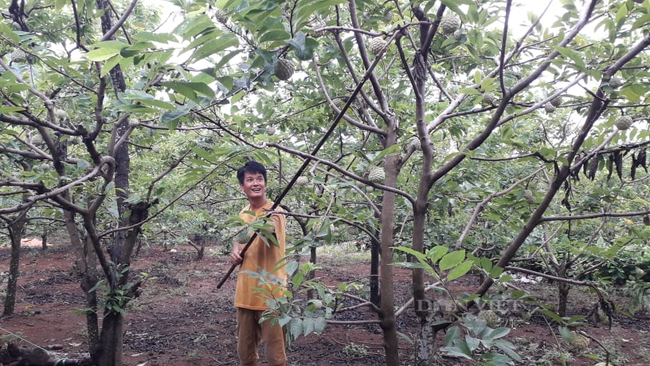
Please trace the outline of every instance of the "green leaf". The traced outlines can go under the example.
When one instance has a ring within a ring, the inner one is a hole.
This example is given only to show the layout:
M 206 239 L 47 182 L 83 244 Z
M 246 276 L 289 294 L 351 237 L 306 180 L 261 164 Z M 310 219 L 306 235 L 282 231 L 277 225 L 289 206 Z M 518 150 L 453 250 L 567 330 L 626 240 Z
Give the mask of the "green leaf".
M 92 50 L 85 54 L 85 57 L 91 61 L 97 61 L 95 62 L 103 61 L 107 60 L 114 56 L 119 55 L 120 52 L 119 49 L 103 48 Z
M 572 49 L 564 47 L 557 47 L 556 50 L 557 50 L 564 56 L 572 60 L 577 69 L 581 71 L 586 71 L 586 66 L 584 60 L 583 54 L 576 51 Z
M 287 44 L 291 45 L 294 52 L 297 58 L 304 61 L 311 59 L 313 55 L 313 51 L 318 47 L 319 43 L 315 40 L 311 38 L 307 38 L 303 32 L 298 32 L 293 39 L 285 41 Z
M 460 8 L 459 5 L 468 5 L 468 6 L 473 4 L 473 2 L 469 0 L 442 0 L 442 3 L 449 8 L 449 9 L 458 14 L 463 14 L 463 13 Z
M 212 98 L 215 96 L 214 92 L 208 85 L 204 83 L 192 82 L 160 82 L 161 85 L 172 89 L 177 92 L 191 100 L 197 103 L 199 103 L 197 92 L 208 96 Z
M 411 255 L 421 261 L 426 261 L 427 258 L 426 255 L 409 247 L 399 246 L 398 247 L 394 247 L 395 250 L 401 251 Z
M 447 278 L 448 281 L 453 281 L 453 280 L 463 276 L 470 270 L 473 264 L 471 261 L 466 261 L 458 265 L 451 270 L 448 275 Z
M 291 35 L 287 32 L 283 30 L 271 30 L 271 31 L 264 33 L 259 39 L 260 43 L 272 41 L 282 41 L 287 40 L 291 38 Z
M 9 113 L 13 112 L 22 111 L 26 109 L 23 107 L 16 107 L 0 106 L 0 113 Z
M 192 59 L 197 61 L 205 58 L 216 53 L 223 51 L 230 47 L 235 47 L 239 45 L 239 42 L 236 36 L 232 34 L 227 34 L 220 37 L 211 40 L 207 42 L 193 53 Z
M 441 270 L 447 270 L 452 268 L 460 264 L 465 258 L 465 250 L 458 250 L 460 251 L 455 251 L 445 255 L 440 261 L 439 266 Z
M 317 334 L 321 334 L 324 330 L 327 324 L 327 322 L 325 318 L 323 317 L 318 317 L 320 318 L 316 318 L 314 322 L 314 332 Z
M 106 61 L 102 67 L 100 74 L 100 78 L 105 76 L 123 59 L 121 55 L 118 54 L 106 60 Z
M 167 33 L 155 33 L 143 31 L 138 33 L 133 36 L 134 40 L 141 41 L 147 41 L 152 42 L 163 43 L 172 42 L 177 39 L 171 34 Z
M 448 248 L 444 246 L 436 246 L 432 248 L 431 248 L 426 251 L 426 258 L 432 262 L 435 263 L 441 259 L 448 251 Z
M 303 323 L 302 319 L 298 318 L 292 318 L 287 329 L 288 329 L 290 334 L 295 337 L 299 336 L 302 332 L 303 327 Z

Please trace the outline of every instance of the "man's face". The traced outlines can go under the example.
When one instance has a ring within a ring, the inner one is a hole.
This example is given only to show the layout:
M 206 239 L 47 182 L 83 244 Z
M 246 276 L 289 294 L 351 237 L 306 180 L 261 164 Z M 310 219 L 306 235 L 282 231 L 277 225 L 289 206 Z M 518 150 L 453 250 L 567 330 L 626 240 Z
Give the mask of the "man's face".
M 248 173 L 248 172 L 244 174 L 244 179 L 243 184 L 239 185 L 249 199 L 254 198 L 264 197 L 265 195 L 266 183 L 264 177 L 261 173 Z

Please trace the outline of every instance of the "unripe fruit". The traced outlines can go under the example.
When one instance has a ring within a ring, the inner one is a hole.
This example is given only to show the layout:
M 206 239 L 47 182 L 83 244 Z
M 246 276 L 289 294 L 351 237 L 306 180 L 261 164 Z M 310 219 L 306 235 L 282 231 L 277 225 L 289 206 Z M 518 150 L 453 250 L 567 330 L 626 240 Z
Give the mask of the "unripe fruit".
M 11 57 L 12 62 L 21 63 L 21 62 L 25 62 L 27 59 L 26 53 L 22 50 L 18 48 L 12 52 Z
M 305 186 L 309 183 L 309 179 L 308 178 L 304 176 L 299 176 L 295 182 L 296 185 L 300 187 L 304 187 Z
M 443 16 L 440 22 L 440 26 L 443 34 L 448 35 L 452 34 L 457 30 L 459 29 L 460 25 L 460 20 L 457 16 L 453 15 L 446 15 L 444 16 Z
M 281 80 L 285 81 L 289 79 L 293 74 L 295 70 L 294 64 L 289 61 L 284 59 L 279 59 L 277 63 L 276 71 L 275 75 Z
M 523 194 L 523 198 L 525 199 L 527 203 L 532 204 L 536 203 L 535 202 L 535 199 L 533 194 L 531 190 L 524 190 Z
M 314 300 L 313 299 L 312 304 L 314 308 L 314 309 L 318 310 L 323 308 L 323 304 L 321 300 Z
M 39 134 L 35 134 L 31 139 L 31 143 L 35 145 L 39 145 L 44 143 L 42 136 Z
M 484 92 L 482 96 L 484 103 L 491 105 L 496 105 L 498 101 L 498 98 L 494 93 L 490 92 Z
M 67 119 L 68 117 L 67 112 L 64 110 L 57 108 L 54 109 L 54 114 L 56 118 L 63 119 Z
M 562 103 L 562 98 L 560 97 L 556 97 L 550 101 L 550 104 L 555 107 L 560 107 Z
M 545 112 L 550 114 L 552 113 L 556 111 L 554 110 L 558 109 L 550 103 L 548 103 L 544 105 L 544 110 L 547 111 Z
M 223 10 L 219 9 L 216 9 L 214 14 L 217 21 L 221 23 L 226 23 L 227 19 L 228 19 L 226 14 Z
M 420 141 L 418 137 L 414 137 L 410 139 L 409 146 L 411 146 L 415 149 L 414 150 L 420 151 L 422 149 Z
M 387 44 L 388 43 L 381 38 L 377 37 L 372 39 L 369 42 L 368 47 L 371 53 L 376 56 L 381 54 L 387 45 Z
M 570 333 L 572 334 L 572 338 L 570 344 L 575 348 L 578 350 L 584 350 L 588 348 L 590 343 L 590 339 L 580 334 L 573 331 Z
M 365 189 L 366 192 L 368 193 L 372 193 L 374 191 L 374 187 L 370 186 L 366 186 Z
M 275 127 L 271 126 L 268 126 L 266 129 L 266 131 L 267 135 L 271 136 L 275 134 L 276 132 L 276 131 Z
M 131 127 L 135 127 L 139 125 L 139 121 L 137 119 L 133 118 L 129 118 L 128 121 L 128 125 Z
M 620 130 L 626 130 L 630 128 L 633 122 L 632 118 L 628 116 L 619 116 L 615 121 L 615 126 Z
M 482 310 L 478 313 L 477 317 L 486 321 L 487 326 L 493 328 L 497 327 L 499 324 L 499 318 L 494 311 L 487 309 L 489 310 Z
M 612 88 L 618 88 L 622 86 L 623 85 L 623 81 L 620 77 L 614 76 L 613 75 L 610 79 L 609 84 Z
M 376 183 L 380 183 L 384 182 L 385 178 L 385 173 L 382 167 L 373 166 L 369 168 L 368 173 L 368 179 L 372 182 Z

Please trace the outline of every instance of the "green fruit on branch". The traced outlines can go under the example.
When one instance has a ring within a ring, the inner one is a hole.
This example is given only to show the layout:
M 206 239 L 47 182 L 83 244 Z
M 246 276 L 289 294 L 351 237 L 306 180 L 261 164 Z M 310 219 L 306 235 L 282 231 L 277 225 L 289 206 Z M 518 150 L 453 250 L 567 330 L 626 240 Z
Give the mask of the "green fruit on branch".
M 300 187 L 304 187 L 305 186 L 309 183 L 309 179 L 308 178 L 304 176 L 299 176 L 295 182 L 296 185 Z
M 617 129 L 622 130 L 626 130 L 630 128 L 633 122 L 632 118 L 628 116 L 621 116 L 617 118 L 616 117 L 615 123 L 614 123 Z
M 416 136 L 412 138 L 411 139 L 409 142 L 409 146 L 413 147 L 413 149 L 418 151 L 422 150 L 421 144 L 419 138 Z
M 372 38 L 369 42 L 368 47 L 371 53 L 376 56 L 381 54 L 387 46 L 387 42 L 382 39 L 383 38 L 375 37 L 377 38 Z
M 268 126 L 266 129 L 266 131 L 267 135 L 271 136 L 275 134 L 276 132 L 276 131 L 275 127 L 271 126 Z
M 128 118 L 127 122 L 130 127 L 134 127 L 138 126 L 140 122 L 137 119 L 133 118 Z
M 374 187 L 368 185 L 365 187 L 365 191 L 368 193 L 372 193 L 374 191 Z
M 478 313 L 477 318 L 485 320 L 488 327 L 494 328 L 498 327 L 500 320 L 500 319 L 497 314 L 493 311 L 488 309 L 489 310 L 482 310 Z
M 562 98 L 560 97 L 556 97 L 550 101 L 550 104 L 555 107 L 560 107 L 562 104 Z
M 27 56 L 25 52 L 22 50 L 18 48 L 19 49 L 16 49 L 12 52 L 11 57 L 12 62 L 14 62 L 19 63 L 24 62 L 27 60 Z
M 618 88 L 622 86 L 623 84 L 623 79 L 620 79 L 622 78 L 616 76 L 612 76 L 610 79 L 609 84 L 612 88 Z
M 498 102 L 498 98 L 494 93 L 490 92 L 484 92 L 482 96 L 484 103 L 491 105 L 496 105 Z
M 373 166 L 369 168 L 368 173 L 368 179 L 372 182 L 376 183 L 380 183 L 384 182 L 385 178 L 385 173 L 383 168 L 377 166 Z
M 217 21 L 221 23 L 226 23 L 228 18 L 227 17 L 226 13 L 222 10 L 220 9 L 216 9 L 214 14 Z
M 548 103 L 544 105 L 544 109 L 546 113 L 550 114 L 555 112 L 557 108 L 553 105 L 550 103 Z
M 457 16 L 453 15 L 444 15 L 441 20 L 440 22 L 440 26 L 443 34 L 448 35 L 450 35 L 457 31 L 460 27 L 460 20 Z
M 527 203 L 531 204 L 535 204 L 536 202 L 532 191 L 530 190 L 524 190 L 523 194 L 523 198 L 525 199 Z
M 289 61 L 284 59 L 279 59 L 277 63 L 276 71 L 275 75 L 281 80 L 285 81 L 289 79 L 293 74 L 295 70 L 295 67 L 292 62 Z
M 67 112 L 64 110 L 57 108 L 54 109 L 54 114 L 56 118 L 63 119 L 67 119 L 68 117 Z

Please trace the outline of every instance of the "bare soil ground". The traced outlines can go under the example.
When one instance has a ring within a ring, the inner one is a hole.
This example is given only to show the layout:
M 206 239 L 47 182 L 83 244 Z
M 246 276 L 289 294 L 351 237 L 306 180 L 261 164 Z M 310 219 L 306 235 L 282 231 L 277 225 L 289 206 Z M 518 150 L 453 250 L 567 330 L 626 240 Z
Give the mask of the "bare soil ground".
M 125 324 L 124 366 L 188 365 L 237 365 L 233 298 L 235 275 L 219 291 L 215 286 L 229 267 L 224 256 L 207 254 L 201 261 L 196 261 L 196 251 L 190 247 L 180 247 L 172 251 L 143 249 L 133 261 L 134 271 L 147 273 L 152 279 L 147 282 L 143 295 L 129 306 Z M 73 256 L 64 245 L 55 245 L 45 250 L 35 247 L 23 247 L 15 316 L 0 318 L 0 343 L 13 342 L 20 345 L 60 349 L 65 352 L 87 352 L 85 321 L 80 310 L 84 308 L 84 296 L 72 271 Z M 323 334 L 301 337 L 287 349 L 291 365 L 381 365 L 385 363 L 381 331 L 377 324 L 364 325 L 329 325 Z M 568 365 L 592 365 L 604 360 L 604 352 L 594 341 L 586 351 L 578 351 L 562 341 L 555 326 L 528 305 L 510 313 L 502 314 L 504 324 L 513 328 L 507 339 L 517 345 L 517 352 L 523 357 L 522 365 L 561 365 L 563 357 Z M 601 324 L 581 328 L 610 351 L 614 365 L 650 365 L 650 320 L 646 312 L 631 318 L 618 314 L 611 330 Z M 318 277 L 330 283 L 346 281 L 364 281 L 369 271 L 368 263 L 343 260 L 338 256 L 321 256 L 323 269 L 318 272 Z M 414 345 L 407 338 L 415 339 L 420 327 L 413 311 L 409 309 L 397 319 L 399 330 L 405 337 L 400 340 L 400 357 L 403 365 L 414 365 Z M 596 300 L 594 295 L 573 288 L 569 306 L 571 314 L 586 314 Z M 410 271 L 396 267 L 395 274 L 397 306 L 404 304 L 410 297 Z M 554 303 L 555 286 L 549 283 L 520 285 L 544 301 Z M 337 317 L 344 320 L 377 319 L 366 307 Z M 459 292 L 472 289 L 478 282 L 472 277 L 460 279 L 452 290 Z M 435 365 L 466 365 L 461 359 L 439 355 Z M 8 271 L 9 248 L 0 246 L 0 271 Z M 616 297 L 617 303 L 622 306 L 627 299 Z M 445 334 L 440 334 L 439 345 Z

